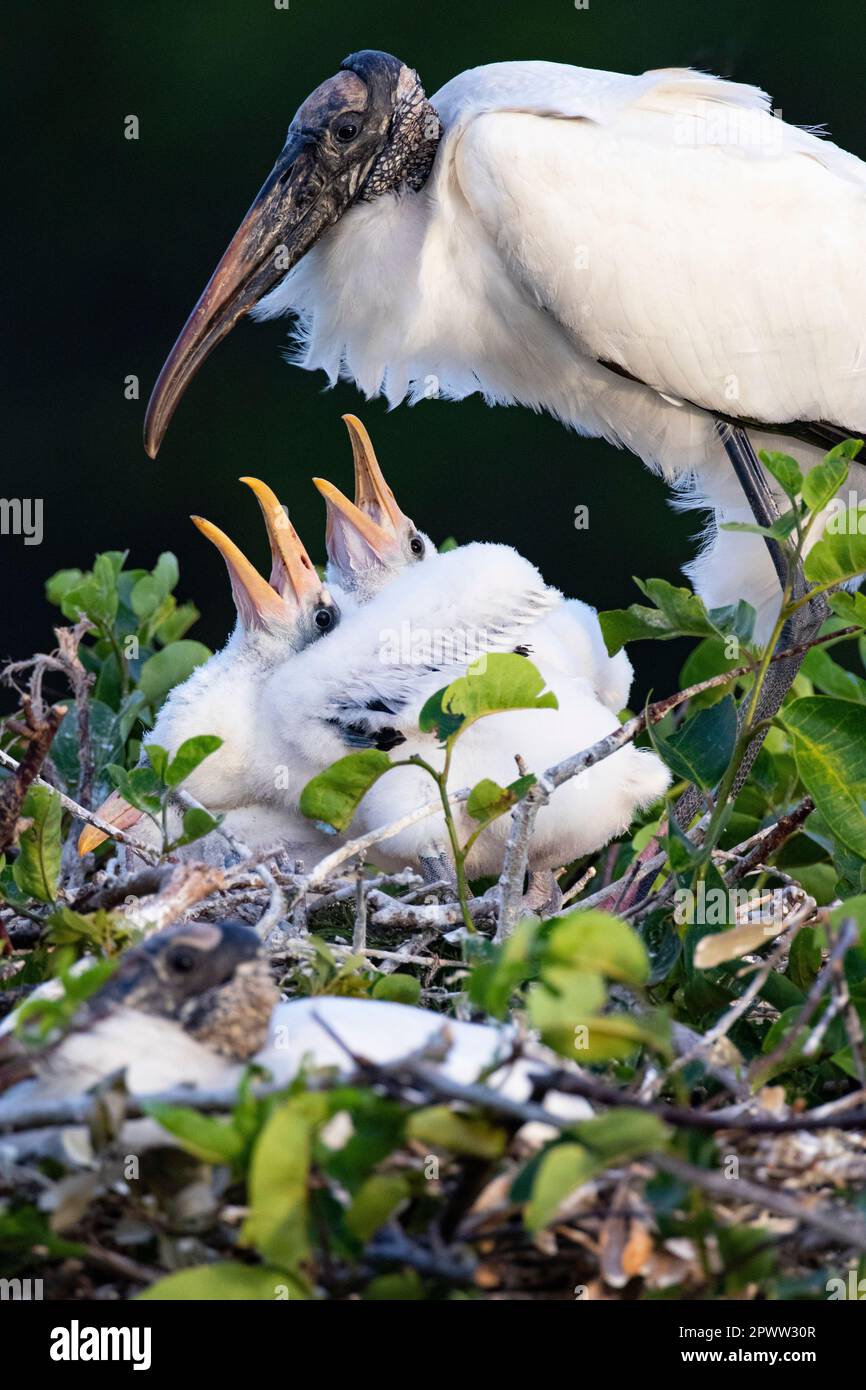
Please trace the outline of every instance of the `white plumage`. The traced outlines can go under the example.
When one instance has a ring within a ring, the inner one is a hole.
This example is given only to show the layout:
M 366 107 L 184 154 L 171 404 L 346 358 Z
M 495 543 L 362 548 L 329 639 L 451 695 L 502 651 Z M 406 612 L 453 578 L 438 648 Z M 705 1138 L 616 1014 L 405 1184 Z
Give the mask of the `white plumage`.
M 430 98 L 444 129 L 429 179 L 419 192 L 395 189 L 350 207 L 254 311 L 264 318 L 292 311 L 301 317 L 300 365 L 348 377 L 368 396 L 384 393 L 390 404 L 435 395 L 459 398 L 480 391 L 490 403 L 518 403 L 548 411 L 580 431 L 623 444 L 684 491 L 684 505 L 711 508 L 716 520 L 749 519 L 749 511 L 714 429 L 712 413 L 757 422 L 755 448 L 784 448 L 813 463 L 819 452 L 772 430 L 795 421 L 826 422 L 853 432 L 866 431 L 866 166 L 828 141 L 771 116 L 768 97 L 758 89 L 683 70 L 663 70 L 632 77 L 551 63 L 499 63 L 464 72 Z M 714 532 L 691 571 L 702 594 L 712 606 L 744 595 L 759 608 L 763 634 L 777 606 L 777 583 L 761 539 Z
M 171 691 L 143 745 L 164 747 L 172 757 L 186 740 L 201 735 L 217 735 L 223 743 L 186 778 L 182 788 L 213 813 L 223 816 L 223 828 L 249 850 L 281 845 L 291 858 L 311 865 L 334 845 L 309 820 L 288 810 L 278 784 L 292 777 L 282 748 L 273 740 L 271 727 L 261 718 L 261 694 L 268 674 L 337 624 L 340 615 L 273 492 L 257 479 L 249 481 L 261 505 L 272 550 L 273 568 L 270 582 L 265 581 L 231 540 L 214 525 L 196 517 L 198 528 L 217 546 L 226 563 L 239 619 L 225 647 Z M 100 818 L 132 833 L 142 843 L 161 848 L 162 830 L 115 791 L 99 809 Z M 222 864 L 231 853 L 222 834 L 214 832 L 175 854 Z M 171 840 L 182 834 L 184 807 L 180 804 L 169 807 L 168 829 Z M 97 846 L 106 836 L 88 826 L 78 842 L 81 854 Z M 324 614 L 327 627 L 318 626 Z
M 408 570 L 437 554 L 434 544 L 401 510 L 383 474 L 367 430 L 357 416 L 343 416 L 352 440 L 355 478 L 355 503 L 324 478 L 314 480 L 327 505 L 326 543 L 328 555 L 327 580 L 345 615 L 380 593 Z M 527 655 L 536 654 L 546 665 L 565 675 L 585 678 L 604 705 L 615 714 L 626 708 L 634 670 L 623 648 L 613 656 L 608 655 L 596 611 L 578 599 L 562 599 L 526 631 L 521 647 Z
M 508 547 L 475 543 L 435 556 L 408 570 L 363 607 L 327 642 L 306 650 L 268 680 L 261 708 L 280 746 L 289 748 L 294 767 L 307 763 L 310 777 L 355 747 L 393 748 L 396 760 L 416 754 L 440 767 L 443 755 L 433 734 L 420 734 L 417 717 L 429 696 L 465 673 L 468 664 L 487 653 L 515 651 L 544 626 L 544 619 L 564 604 L 559 592 L 548 587 L 533 566 Z M 533 650 L 531 657 L 559 702 L 559 708 L 497 713 L 476 722 L 457 742 L 451 772 L 451 787 L 473 786 L 485 776 L 507 784 L 517 775 L 517 753 L 536 774 L 618 728 L 617 718 L 596 694 L 587 676 L 571 674 Z M 558 789 L 539 816 L 530 856 L 532 870 L 555 867 L 596 849 L 626 829 L 636 812 L 661 796 L 670 778 L 653 753 L 628 746 Z M 428 775 L 416 767 L 401 767 L 388 772 L 364 797 L 351 829 L 357 833 L 387 824 L 429 800 L 435 789 Z M 375 847 L 375 861 L 388 868 L 438 857 L 446 838 L 442 816 L 431 816 Z M 504 817 L 485 830 L 473 849 L 468 866 L 474 875 L 499 873 L 508 824 Z M 455 815 L 464 838 L 475 825 L 460 808 Z

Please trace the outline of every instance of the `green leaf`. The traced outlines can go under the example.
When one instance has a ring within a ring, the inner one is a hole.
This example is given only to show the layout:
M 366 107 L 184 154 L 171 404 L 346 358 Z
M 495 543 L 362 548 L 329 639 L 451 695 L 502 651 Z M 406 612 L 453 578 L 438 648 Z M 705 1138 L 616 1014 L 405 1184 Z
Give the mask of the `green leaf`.
M 355 1195 L 351 1206 L 346 1215 L 346 1223 L 350 1231 L 360 1240 L 365 1243 L 387 1222 L 409 1195 L 409 1185 L 406 1177 L 399 1175 L 374 1174 L 364 1182 Z
M 753 523 L 734 521 L 720 523 L 719 529 L 726 531 L 753 534 L 782 541 L 786 540 L 796 528 L 802 517 L 798 510 L 793 508 L 780 515 L 772 525 L 768 527 Z
M 365 1301 L 419 1301 L 425 1298 L 424 1288 L 419 1275 L 415 1270 L 408 1268 L 400 1272 L 384 1274 L 372 1280 L 363 1292 L 362 1296 Z
M 754 609 L 744 601 L 709 613 L 702 600 L 687 588 L 674 586 L 662 579 L 634 580 L 639 588 L 656 606 L 652 608 L 635 604 L 624 610 L 614 610 L 598 615 L 608 652 L 612 655 L 628 642 L 643 639 L 667 640 L 681 636 L 707 637 L 735 635 L 745 642 L 750 637 L 755 618 Z
M 495 1159 L 501 1156 L 506 1146 L 506 1132 L 482 1119 L 457 1113 L 444 1104 L 425 1108 L 409 1116 L 406 1126 L 406 1136 L 426 1145 L 459 1154 L 485 1159 Z
M 690 878 L 693 871 L 703 863 L 707 857 L 707 850 L 702 846 L 691 841 L 680 826 L 676 816 L 668 817 L 668 832 L 664 842 L 671 867 L 678 876 Z
M 543 1154 L 536 1170 L 531 1197 L 524 1210 L 524 1222 L 529 1231 L 536 1234 L 553 1220 L 563 1203 L 572 1193 L 591 1179 L 598 1170 L 597 1162 L 582 1145 L 574 1143 L 556 1143 Z
M 576 971 L 592 973 L 637 986 L 645 985 L 649 972 L 649 962 L 645 946 L 635 931 L 626 923 L 601 911 L 576 909 L 557 921 L 549 937 L 548 952 L 550 960 L 566 964 Z
M 675 775 L 706 789 L 710 789 L 717 784 L 727 767 L 733 754 L 737 733 L 737 714 L 735 701 L 731 695 L 720 702 L 698 712 L 686 721 L 680 729 L 665 738 L 654 727 L 648 726 L 648 733 L 655 750 Z
M 846 625 L 857 624 L 866 628 L 866 595 L 860 592 L 851 593 L 844 591 L 827 594 L 827 600 L 834 614 L 844 621 Z
M 143 1102 L 143 1109 L 179 1140 L 185 1150 L 207 1164 L 231 1164 L 240 1159 L 244 1150 L 244 1140 L 231 1122 L 222 1121 L 188 1108 L 167 1105 L 159 1102 Z
M 504 788 L 491 779 L 483 779 L 472 789 L 465 805 L 468 814 L 483 825 L 487 825 L 505 813 L 520 801 L 536 780 L 534 775 L 528 774 L 519 778 Z
M 46 596 L 49 602 L 56 606 L 60 606 L 66 593 L 77 586 L 83 578 L 83 572 L 79 569 L 65 569 L 57 572 L 46 581 L 45 588 Z
M 719 637 L 710 637 L 702 640 L 688 655 L 681 669 L 678 683 L 680 690 L 699 683 L 731 670 L 740 664 L 741 658 L 726 654 L 726 639 Z M 719 686 L 692 697 L 688 705 L 692 711 L 717 703 L 727 696 L 729 687 Z
M 113 624 L 118 608 L 117 576 L 125 556 L 118 552 L 109 552 L 97 556 L 94 562 L 93 570 L 82 575 L 78 583 L 65 588 L 60 599 L 61 610 L 68 619 L 75 621 L 83 615 L 89 617 L 98 626 L 109 627 Z
M 466 676 L 459 678 L 426 702 L 419 718 L 419 728 L 423 731 L 435 731 L 443 741 L 482 717 L 512 709 L 558 709 L 558 701 L 552 692 L 545 690 L 545 681 L 535 666 L 526 658 L 514 653 L 493 653 L 482 657 L 468 668 Z
M 285 1269 L 296 1270 L 309 1252 L 309 1239 L 307 1227 L 308 1181 L 314 1124 L 326 1116 L 328 1101 L 325 1095 L 302 1095 L 276 1108 L 262 1131 L 254 1150 L 248 1181 L 249 1213 L 241 1231 L 241 1244 L 256 1248 L 265 1259 Z
M 834 450 L 808 472 L 803 480 L 801 491 L 803 499 L 812 512 L 821 510 L 837 492 L 847 479 L 849 469 L 848 460 Z
M 853 700 L 862 703 L 866 702 L 866 681 L 837 663 L 826 649 L 816 647 L 806 653 L 799 672 L 808 678 L 821 692 L 843 699 Z
M 133 587 L 130 597 L 130 605 L 135 615 L 141 620 L 149 618 L 158 608 L 164 597 L 163 591 L 152 575 L 146 573 Z
M 179 605 L 160 622 L 156 629 L 155 636 L 162 645 L 166 646 L 181 639 L 200 617 L 199 611 L 192 602 Z
M 580 1122 L 573 1126 L 573 1133 L 589 1151 L 606 1166 L 628 1161 L 647 1153 L 662 1150 L 667 1147 L 671 1137 L 671 1129 L 655 1115 L 634 1107 L 614 1108 L 604 1115 Z
M 363 797 L 381 776 L 394 765 L 387 753 L 372 749 L 350 754 L 334 763 L 330 767 L 307 783 L 301 794 L 299 804 L 302 814 L 311 819 L 333 827 L 338 831 L 345 830 L 351 822 Z
M 61 859 L 61 824 L 62 810 L 59 796 L 47 787 L 35 785 L 28 790 L 21 809 L 22 818 L 32 819 L 32 825 L 20 835 L 19 853 L 12 868 L 14 882 L 22 893 L 36 898 L 42 902 L 52 902 L 56 895 Z
M 179 568 L 177 559 L 172 552 L 163 552 L 159 557 L 157 563 L 152 572 L 152 577 L 158 586 L 162 597 L 166 596 L 174 590 L 179 578 Z
M 726 1226 L 720 1225 L 718 1231 L 719 1251 L 724 1278 L 724 1292 L 727 1297 L 734 1298 L 751 1284 L 766 1289 L 776 1271 L 777 1257 L 774 1247 L 776 1242 L 767 1229 L 756 1227 Z
M 782 452 L 761 450 L 759 456 L 763 464 L 780 485 L 790 500 L 794 501 L 800 492 L 802 483 L 802 474 L 798 462 L 790 456 Z
M 804 574 L 810 582 L 817 585 L 837 584 L 859 576 L 866 570 L 866 503 L 829 518 L 825 531 L 809 552 L 804 561 Z
M 416 977 L 400 973 L 385 975 L 379 977 L 372 991 L 372 998 L 411 1005 L 417 1004 L 421 989 L 420 981 Z
M 139 1301 L 256 1301 L 307 1300 L 311 1297 L 305 1285 L 282 1269 L 223 1262 L 198 1266 L 180 1270 L 158 1281 L 138 1296 Z
M 146 743 L 143 750 L 153 771 L 160 783 L 165 783 L 169 757 L 167 750 L 163 747 L 154 743 Z
M 166 784 L 171 787 L 176 787 L 189 777 L 204 760 L 222 746 L 223 740 L 215 735 L 199 735 L 187 739 L 182 743 L 168 765 L 163 775 Z
M 819 937 L 814 928 L 801 927 L 792 943 L 787 971 L 788 976 L 794 984 L 804 992 L 808 990 L 814 982 L 821 965 L 822 953 Z
M 139 689 L 151 705 L 158 705 L 172 689 L 187 679 L 194 669 L 208 660 L 213 653 L 203 644 L 189 639 L 184 639 L 172 643 L 143 662 L 139 678 Z
M 854 853 L 866 859 L 866 706 L 825 696 L 801 698 L 785 708 L 782 719 L 791 736 L 797 769 L 804 785 L 835 836 Z
M 176 848 L 190 844 L 202 838 L 219 826 L 222 818 L 214 816 L 203 807 L 190 807 L 183 814 L 183 834 L 173 843 L 172 848 Z
M 513 933 L 505 942 L 495 945 L 482 938 L 466 944 L 471 953 L 470 958 L 473 965 L 468 983 L 468 993 L 472 1002 L 494 1017 L 505 1018 L 512 995 L 519 985 L 537 973 L 538 940 L 540 924 L 536 918 L 525 918 L 517 924 Z
M 118 765 L 108 764 L 106 771 L 117 789 L 131 805 L 142 811 L 156 815 L 161 809 L 161 780 L 150 766 L 137 767 L 130 772 Z

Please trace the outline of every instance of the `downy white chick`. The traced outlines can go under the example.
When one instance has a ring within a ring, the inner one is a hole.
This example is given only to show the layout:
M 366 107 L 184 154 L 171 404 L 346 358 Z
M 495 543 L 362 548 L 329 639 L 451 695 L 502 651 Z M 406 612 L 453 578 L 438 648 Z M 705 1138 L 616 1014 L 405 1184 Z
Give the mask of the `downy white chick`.
M 251 850 L 282 842 L 289 857 L 309 863 L 334 846 L 307 819 L 290 813 L 274 788 L 284 764 L 259 713 L 260 691 L 269 672 L 336 627 L 341 614 L 274 493 L 261 480 L 245 478 L 260 504 L 271 548 L 272 570 L 268 583 L 222 530 L 200 517 L 192 518 L 198 529 L 214 544 L 226 563 L 238 620 L 227 644 L 170 693 L 143 745 L 156 744 L 173 754 L 188 737 L 211 733 L 223 739 L 222 746 L 200 764 L 184 783 L 184 789 L 214 813 L 223 813 L 225 829 Z M 121 829 L 128 829 L 143 842 L 159 847 L 162 838 L 153 823 L 115 791 L 98 810 L 101 818 Z M 216 831 L 178 854 L 221 863 L 231 854 L 223 837 Z M 88 825 L 79 839 L 80 854 L 92 849 L 106 837 Z M 173 839 L 181 832 L 183 807 L 170 810 L 169 831 Z
M 378 462 L 368 431 L 356 416 L 348 414 L 342 417 L 349 431 L 353 451 L 355 494 L 354 504 L 325 478 L 312 480 L 326 502 L 327 580 L 345 613 L 354 605 L 367 602 L 407 569 L 437 554 L 433 543 L 400 508 Z M 605 706 L 616 714 L 626 707 L 634 671 L 624 649 L 611 657 L 607 652 L 596 611 L 581 600 L 561 597 L 561 601 L 525 634 L 525 654 L 567 674 L 586 677 Z
M 121 1070 L 131 1095 L 148 1095 L 180 1087 L 228 1089 L 237 1085 L 249 1061 L 266 1069 L 275 1085 L 289 1084 L 301 1070 L 335 1069 L 348 1076 L 355 1069 L 350 1054 L 382 1065 L 430 1048 L 430 1065 L 453 1081 L 466 1084 L 481 1080 L 516 1100 L 528 1100 L 538 1063 L 559 1068 L 564 1061 L 533 1041 L 523 1042 L 519 1059 L 512 1056 L 518 1031 L 509 1025 L 457 1022 L 422 1008 L 360 998 L 319 997 L 280 1001 L 256 933 L 238 922 L 180 924 L 155 934 L 143 945 L 128 951 L 114 976 L 80 1010 L 72 1029 L 61 1041 L 33 1051 L 8 1033 L 0 1042 L 0 1147 L 13 1157 L 38 1152 L 45 1135 L 2 1133 L 2 1124 L 52 1101 L 79 1096 Z M 127 1121 L 121 1139 L 141 1149 L 173 1141 L 153 1120 Z M 552 1113 L 581 1119 L 592 1111 L 576 1097 L 551 1095 L 546 1103 Z M 46 1151 L 60 1157 L 81 1147 L 56 1144 L 63 1136 L 53 1131 Z
M 473 543 L 405 569 L 400 577 L 360 608 L 331 641 L 305 651 L 269 677 L 262 699 L 262 713 L 295 766 L 306 764 L 310 777 L 355 748 L 379 748 L 401 760 L 418 754 L 438 768 L 444 756 L 434 735 L 420 733 L 417 722 L 424 703 L 434 692 L 465 673 L 470 662 L 489 653 L 522 651 L 528 633 L 561 603 L 561 594 L 545 585 L 537 570 L 508 546 Z M 534 663 L 559 702 L 559 709 L 503 711 L 477 721 L 457 740 L 449 784 L 456 789 L 490 777 L 503 784 L 514 780 L 518 753 L 536 774 L 614 731 L 619 723 L 585 676 L 572 676 L 533 654 Z M 654 753 L 628 746 L 559 788 L 540 812 L 530 854 L 531 871 L 547 870 L 594 851 L 625 830 L 637 812 L 659 798 L 669 783 L 669 773 Z M 388 771 L 363 798 L 350 830 L 355 834 L 388 824 L 436 795 L 430 776 L 415 765 Z M 413 864 L 425 869 L 444 860 L 447 838 L 443 816 L 433 815 L 374 847 L 374 860 L 387 870 Z M 482 832 L 467 865 L 472 876 L 499 874 L 509 823 L 505 816 Z M 461 806 L 454 811 L 462 841 L 477 826 Z

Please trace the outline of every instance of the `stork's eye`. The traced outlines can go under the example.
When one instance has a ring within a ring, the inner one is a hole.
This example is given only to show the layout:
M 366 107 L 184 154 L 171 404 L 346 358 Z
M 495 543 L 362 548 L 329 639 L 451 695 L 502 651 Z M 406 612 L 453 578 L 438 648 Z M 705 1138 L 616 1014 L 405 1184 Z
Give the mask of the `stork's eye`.
M 359 126 L 356 122 L 349 120 L 344 120 L 336 127 L 336 138 L 343 143 L 350 143 L 357 135 L 359 130 Z
M 192 971 L 196 963 L 196 954 L 192 949 L 184 947 L 178 947 L 169 955 L 169 964 L 171 969 L 181 974 L 186 974 Z
M 321 607 L 315 610 L 314 621 L 316 626 L 319 631 L 323 633 L 328 631 L 334 626 L 335 618 L 333 610 L 325 607 Z
M 417 557 L 423 556 L 424 550 L 424 544 L 420 536 L 414 535 L 410 540 L 409 545 L 410 551 Z

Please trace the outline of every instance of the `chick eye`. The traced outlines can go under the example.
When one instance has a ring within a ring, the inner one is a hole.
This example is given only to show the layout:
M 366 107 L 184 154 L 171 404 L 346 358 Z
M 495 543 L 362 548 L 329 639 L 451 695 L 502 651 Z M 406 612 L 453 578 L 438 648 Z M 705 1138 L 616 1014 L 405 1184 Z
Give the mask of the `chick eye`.
M 316 626 L 320 632 L 328 632 L 334 624 L 334 612 L 326 607 L 321 607 L 316 610 L 314 617 L 314 621 Z
M 336 138 L 343 143 L 347 143 L 353 140 L 357 136 L 359 128 L 358 124 L 352 121 L 344 121 L 336 128 Z
M 187 948 L 179 948 L 170 955 L 169 961 L 171 968 L 179 973 L 184 974 L 188 973 L 193 970 L 196 962 L 195 953 L 191 950 Z
M 409 547 L 413 555 L 420 557 L 424 552 L 424 545 L 422 539 L 417 535 L 410 538 Z

